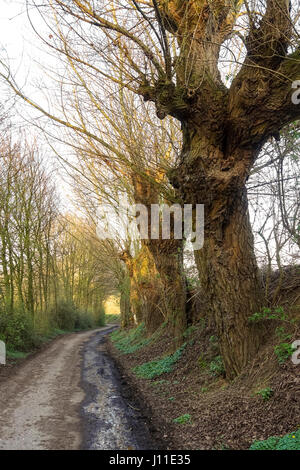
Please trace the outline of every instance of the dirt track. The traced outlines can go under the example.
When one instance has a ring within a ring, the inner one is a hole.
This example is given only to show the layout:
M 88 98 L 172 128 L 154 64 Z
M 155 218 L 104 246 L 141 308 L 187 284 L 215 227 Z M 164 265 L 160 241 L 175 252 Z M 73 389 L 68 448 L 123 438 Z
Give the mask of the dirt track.
M 100 330 L 68 335 L 56 340 L 44 350 L 27 360 L 5 379 L 0 379 L 0 449 L 83 449 L 139 449 L 151 447 L 149 434 L 141 416 L 123 400 L 119 376 L 112 362 L 105 352 L 103 343 L 105 334 L 110 330 L 106 328 Z

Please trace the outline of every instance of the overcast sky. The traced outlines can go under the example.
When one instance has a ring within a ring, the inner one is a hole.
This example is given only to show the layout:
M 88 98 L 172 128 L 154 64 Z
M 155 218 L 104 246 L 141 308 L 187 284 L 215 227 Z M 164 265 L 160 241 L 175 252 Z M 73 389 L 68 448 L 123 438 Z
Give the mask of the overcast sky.
M 45 81 L 45 76 L 39 67 L 38 62 L 49 61 L 49 57 L 41 51 L 39 44 L 28 20 L 26 8 L 26 0 L 0 0 L 0 48 L 1 58 L 8 60 L 17 82 L 28 95 L 40 103 L 43 98 L 43 94 L 38 89 L 38 85 Z M 30 121 L 34 120 L 37 116 L 36 112 L 28 106 L 24 107 L 20 101 L 19 101 L 12 114 L 13 122 L 25 130 L 28 137 L 33 136 L 37 136 L 40 147 L 44 156 L 44 164 L 52 168 L 55 158 L 49 147 L 45 144 L 45 140 L 41 132 L 35 127 L 30 125 Z M 62 172 L 61 170 L 56 173 L 56 177 L 59 183 L 58 188 L 65 207 L 71 210 L 70 197 L 70 190 L 67 185 L 63 182 L 61 176 Z M 29 12 L 33 18 L 37 19 L 34 8 Z M 0 93 L 2 93 L 2 85 L 0 85 Z
M 0 0 L 1 7 L 0 10 L 0 34 L 1 48 L 5 48 L 10 58 L 19 59 L 22 53 L 24 45 L 23 40 L 26 34 L 26 31 L 29 32 L 28 23 L 25 6 L 25 1 L 5 0 Z

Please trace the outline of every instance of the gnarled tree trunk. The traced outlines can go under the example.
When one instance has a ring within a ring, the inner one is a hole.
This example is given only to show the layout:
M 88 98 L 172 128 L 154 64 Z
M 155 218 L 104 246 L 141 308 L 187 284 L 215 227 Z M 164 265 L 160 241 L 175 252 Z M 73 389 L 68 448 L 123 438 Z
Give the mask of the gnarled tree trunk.
M 120 298 L 120 304 L 121 326 L 123 328 L 131 327 L 135 325 L 134 315 L 132 311 L 130 299 L 131 288 L 131 284 L 130 271 L 129 273 L 130 266 L 128 266 L 126 253 L 122 253 L 120 257 L 121 260 L 124 261 L 128 272 L 124 271 L 124 274 L 119 284 Z
M 257 328 L 249 323 L 249 316 L 254 312 L 259 310 L 262 304 L 262 292 L 260 278 L 254 253 L 253 237 L 249 220 L 246 193 L 245 188 L 241 188 L 228 204 L 226 216 L 213 220 L 213 214 L 207 214 L 204 248 L 194 253 L 200 277 L 201 287 L 206 298 L 207 312 L 214 320 L 217 328 L 223 360 L 228 377 L 232 378 L 240 372 L 257 351 L 260 341 L 260 336 Z
M 121 259 L 126 263 L 129 280 L 129 294 L 130 308 L 132 316 L 132 324 L 138 324 L 145 323 L 147 333 L 151 334 L 163 323 L 164 319 L 161 306 L 161 299 L 162 287 L 152 255 L 146 246 L 142 245 L 141 249 L 135 258 L 128 251 L 122 252 Z
M 186 311 L 186 285 L 183 264 L 183 241 L 174 239 L 166 240 L 149 240 L 148 247 L 153 257 L 158 274 L 159 272 L 160 290 L 160 302 L 165 320 L 168 321 L 173 331 L 174 337 L 176 338 L 175 345 L 179 345 L 182 339 L 182 335 L 187 326 Z
M 176 346 L 181 343 L 182 335 L 186 327 L 186 286 L 183 265 L 183 240 L 176 240 L 174 236 L 172 217 L 171 216 L 170 239 L 162 239 L 161 222 L 159 229 L 158 239 L 151 238 L 151 204 L 159 204 L 159 195 L 157 187 L 152 181 L 135 174 L 132 177 L 134 188 L 134 197 L 136 204 L 142 204 L 148 209 L 148 239 L 141 240 L 143 256 L 148 260 L 149 264 L 153 263 L 154 267 L 153 276 L 148 288 L 148 300 L 152 297 L 152 312 L 150 311 L 145 319 L 146 327 L 148 324 L 148 330 L 152 331 L 158 327 L 164 321 L 168 321 L 173 331 Z M 159 321 L 159 315 L 157 310 L 159 310 L 161 317 Z
M 241 372 L 243 368 L 256 353 L 260 343 L 260 335 L 256 328 L 248 322 L 249 316 L 260 309 L 263 301 L 261 283 L 254 252 L 253 234 L 249 220 L 247 197 L 245 185 L 248 174 L 248 166 L 256 154 L 244 150 L 236 151 L 234 156 L 228 157 L 218 145 L 212 143 L 212 137 L 205 139 L 194 130 L 186 130 L 182 161 L 178 169 L 174 170 L 170 176 L 172 182 L 184 202 L 192 204 L 205 204 L 204 247 L 194 253 L 199 274 L 201 287 L 205 301 L 207 319 L 216 326 L 227 377 L 232 378 Z

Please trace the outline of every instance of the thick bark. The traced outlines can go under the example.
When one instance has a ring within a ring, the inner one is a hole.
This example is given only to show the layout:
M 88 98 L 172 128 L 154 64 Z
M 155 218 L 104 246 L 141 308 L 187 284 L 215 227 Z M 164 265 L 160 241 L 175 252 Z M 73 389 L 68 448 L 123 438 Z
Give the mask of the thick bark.
M 159 203 L 159 197 L 157 185 L 148 180 L 137 175 L 133 175 L 132 178 L 135 191 L 134 198 L 136 203 L 145 205 L 148 210 L 148 239 L 142 240 L 142 248 L 140 256 L 148 262 L 150 270 L 150 275 L 148 279 L 148 290 L 147 297 L 150 310 L 146 310 L 144 317 L 147 329 L 153 331 L 160 326 L 163 321 L 168 321 L 173 331 L 174 337 L 178 340 L 174 343 L 179 344 L 187 324 L 186 315 L 186 287 L 183 266 L 183 240 L 175 240 L 172 220 L 171 216 L 170 239 L 162 239 L 161 227 L 158 235 L 158 239 L 151 238 L 151 205 Z
M 153 258 L 147 247 L 143 244 L 141 249 L 136 257 L 132 257 L 130 253 L 125 250 L 121 255 L 121 259 L 125 262 L 129 278 L 129 296 L 131 315 L 131 319 L 130 323 L 138 324 L 145 323 L 147 333 L 152 334 L 164 321 L 163 312 L 161 304 L 162 286 L 155 265 Z
M 165 321 L 168 321 L 172 329 L 177 345 L 181 342 L 182 335 L 187 326 L 186 311 L 186 286 L 183 265 L 183 244 L 182 240 L 176 240 L 149 240 L 148 245 L 150 251 L 153 257 L 157 271 L 159 275 L 160 287 L 160 302 Z
M 202 290 L 206 300 L 206 312 L 210 321 L 216 325 L 220 340 L 221 350 L 227 377 L 231 378 L 240 373 L 249 360 L 256 354 L 260 341 L 260 337 L 256 329 L 249 325 L 248 317 L 260 308 L 262 300 L 262 291 L 254 252 L 253 237 L 249 220 L 245 184 L 250 166 L 256 155 L 252 152 L 241 150 L 227 158 L 219 147 L 197 133 L 197 129 L 186 129 L 182 162 L 179 168 L 173 171 L 170 177 L 184 203 L 205 204 L 204 248 L 196 252 L 196 261 L 199 272 Z
M 206 298 L 207 312 L 209 316 L 215 323 L 220 341 L 221 352 L 228 378 L 232 378 L 239 374 L 256 353 L 260 343 L 260 336 L 256 327 L 250 324 L 248 319 L 252 312 L 259 311 L 262 303 L 262 294 L 261 283 L 254 253 L 253 237 L 248 214 L 246 191 L 243 187 L 230 202 L 230 211 L 225 219 L 220 217 L 211 224 L 211 214 L 207 214 L 207 229 L 205 233 L 205 241 L 203 249 L 194 253 L 200 277 L 201 287 Z
M 126 328 L 130 326 L 132 326 L 132 324 L 129 320 L 130 316 L 130 305 L 129 300 L 125 294 L 121 292 L 120 303 L 121 326 L 122 328 Z
M 121 323 L 121 327 L 124 328 L 130 327 L 134 325 L 134 322 L 131 308 L 130 303 L 130 282 L 127 276 L 124 276 L 124 278 L 120 286 L 119 285 L 120 291 L 120 307 Z
M 145 323 L 146 331 L 150 334 L 154 332 L 164 321 L 163 310 L 161 302 L 162 286 L 159 276 L 152 254 L 146 245 L 142 241 L 142 247 L 135 260 L 134 267 L 134 277 L 136 288 L 136 292 L 140 302 L 137 305 L 140 317 Z

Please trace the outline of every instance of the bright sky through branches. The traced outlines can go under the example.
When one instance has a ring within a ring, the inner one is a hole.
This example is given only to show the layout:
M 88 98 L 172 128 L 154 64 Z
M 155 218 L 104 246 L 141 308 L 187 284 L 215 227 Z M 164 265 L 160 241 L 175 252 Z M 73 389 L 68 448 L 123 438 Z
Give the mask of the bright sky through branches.
M 0 45 L 1 57 L 7 58 L 14 74 L 14 77 L 24 90 L 27 90 L 28 96 L 33 96 L 36 101 L 43 102 L 45 98 L 43 87 L 38 87 L 46 79 L 41 68 L 40 64 L 50 62 L 49 55 L 42 51 L 41 44 L 37 40 L 34 32 L 31 27 L 27 14 L 26 0 L 0 0 L 1 9 L 0 18 Z M 45 156 L 44 163 L 47 168 L 49 163 L 51 169 L 53 162 L 48 145 L 45 145 L 45 140 L 38 129 L 33 124 L 37 122 L 37 112 L 32 108 L 26 106 L 19 100 L 17 106 L 11 116 L 16 126 L 22 128 L 25 123 L 26 137 L 32 136 L 38 138 L 40 149 L 42 146 Z M 57 174 L 58 184 L 62 198 L 63 205 L 68 209 L 72 209 L 69 198 L 69 188 L 67 187 L 59 174 Z M 35 20 L 39 19 L 35 8 L 31 8 L 30 13 L 31 18 Z

